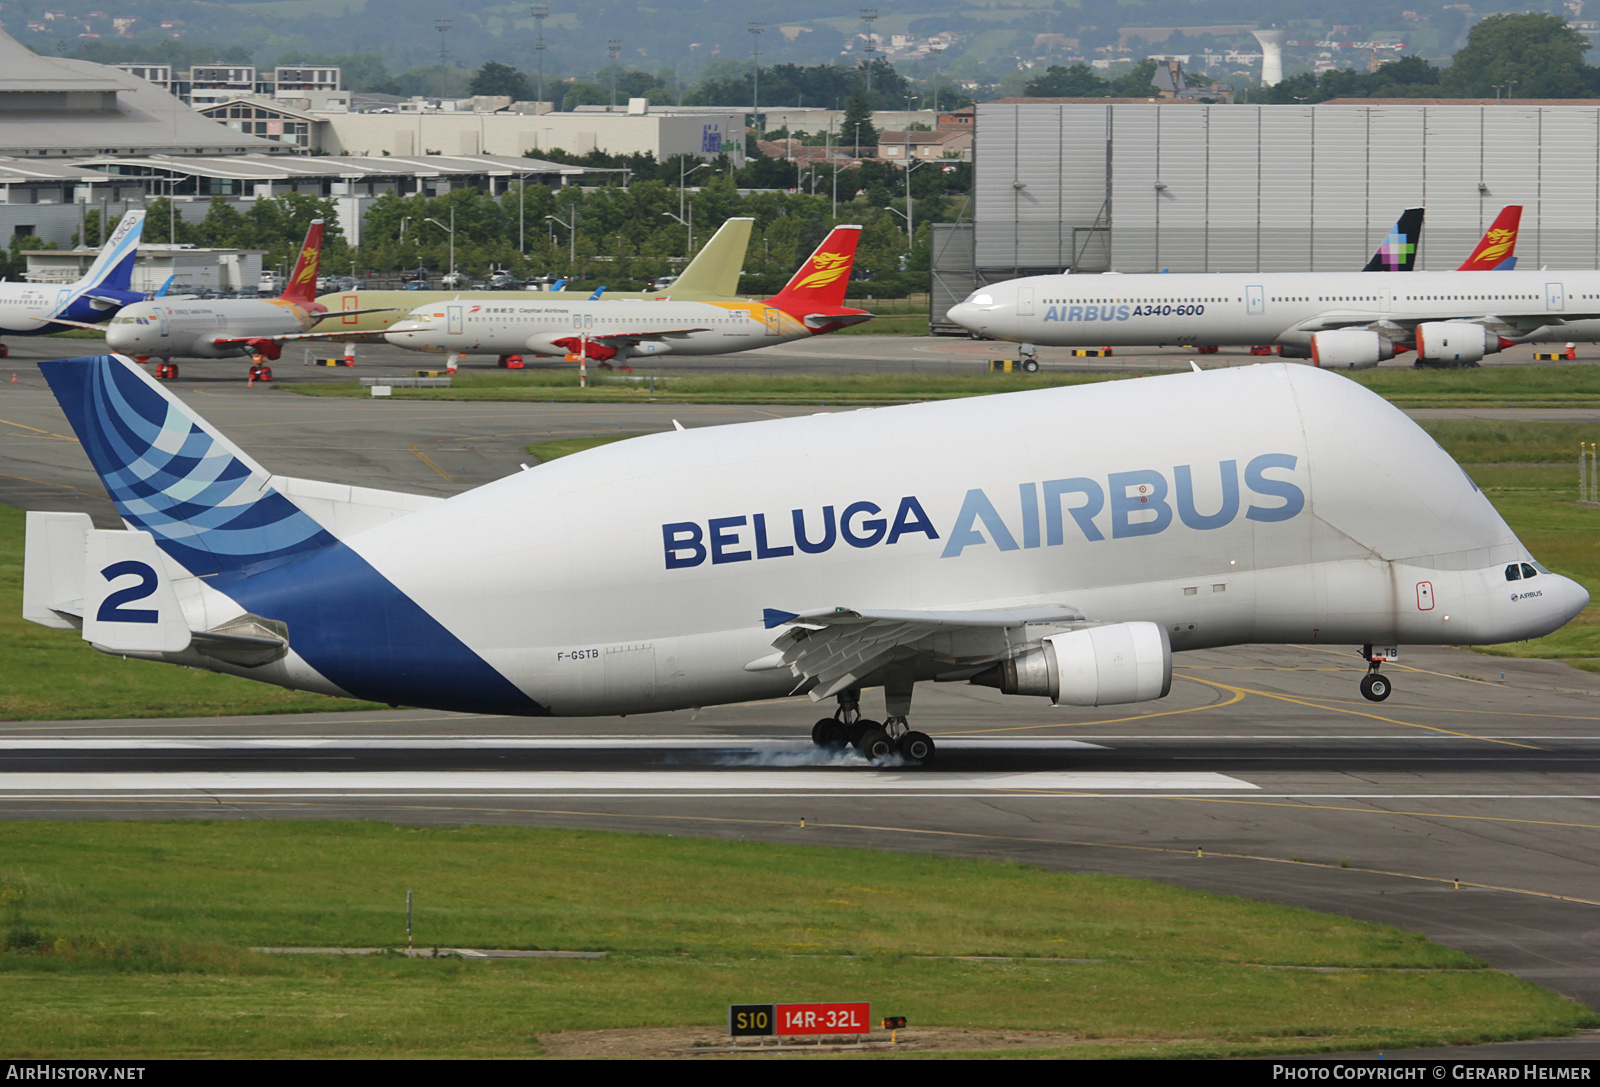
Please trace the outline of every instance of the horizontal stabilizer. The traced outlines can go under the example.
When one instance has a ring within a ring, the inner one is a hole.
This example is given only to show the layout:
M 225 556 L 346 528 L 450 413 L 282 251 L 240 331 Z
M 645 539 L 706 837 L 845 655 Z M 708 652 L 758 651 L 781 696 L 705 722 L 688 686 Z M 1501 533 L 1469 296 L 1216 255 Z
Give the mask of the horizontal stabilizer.
M 29 511 L 26 516 L 25 555 L 23 582 L 23 616 L 27 620 L 52 629 L 78 629 L 82 624 L 84 589 L 84 557 L 87 537 L 93 526 L 91 518 L 83 513 Z

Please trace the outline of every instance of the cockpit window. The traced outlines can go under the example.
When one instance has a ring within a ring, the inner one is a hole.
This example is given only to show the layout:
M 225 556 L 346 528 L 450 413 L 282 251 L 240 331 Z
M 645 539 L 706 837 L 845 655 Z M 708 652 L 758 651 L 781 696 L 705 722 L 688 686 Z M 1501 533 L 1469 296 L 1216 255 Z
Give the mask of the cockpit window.
M 1538 575 L 1539 571 L 1534 568 L 1530 563 L 1521 563 L 1521 569 L 1524 579 L 1532 578 Z
M 981 305 L 993 305 L 994 301 L 993 296 L 989 294 L 980 292 L 971 294 L 966 300 L 966 304 Z
M 1520 580 L 1522 576 L 1520 565 L 1516 563 L 1508 565 L 1505 570 L 1505 577 L 1508 582 L 1513 581 Z

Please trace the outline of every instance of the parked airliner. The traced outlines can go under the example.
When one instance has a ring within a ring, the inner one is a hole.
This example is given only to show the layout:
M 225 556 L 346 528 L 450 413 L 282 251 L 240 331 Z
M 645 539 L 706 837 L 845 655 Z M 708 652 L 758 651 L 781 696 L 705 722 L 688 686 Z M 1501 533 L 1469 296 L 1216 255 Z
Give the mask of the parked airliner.
M 71 284 L 15 283 L 0 281 L 0 335 L 39 335 L 61 332 L 74 327 L 95 326 L 128 304 L 145 300 L 149 295 L 129 289 L 145 214 L 141 209 L 127 212 L 85 275 Z
M 528 354 L 615 361 L 644 356 L 721 354 L 758 348 L 822 334 L 872 319 L 868 312 L 843 306 L 861 227 L 837 226 L 778 294 L 762 302 L 596 301 L 566 302 L 465 300 L 419 306 L 385 332 L 385 340 L 396 346 L 454 356 Z
M 28 513 L 23 614 L 44 626 L 77 630 L 97 649 L 337 695 L 437 709 L 535 717 L 632 714 L 805 694 L 838 707 L 812 726 L 812 742 L 926 762 L 935 743 L 908 721 L 918 681 L 965 681 L 1075 707 L 1162 698 L 1173 684 L 1173 652 L 1251 642 L 1361 646 L 1362 693 L 1376 701 L 1390 693 L 1381 665 L 1400 644 L 1480 644 L 1540 637 L 1574 618 L 1590 600 L 1585 588 L 1540 566 L 1469 478 L 1416 423 L 1362 386 L 1306 366 L 1272 364 L 658 433 L 564 457 L 443 500 L 273 475 L 125 357 L 106 355 L 39 364 L 127 528 L 97 531 L 85 513 Z M 884 688 L 883 723 L 861 716 L 861 690 Z
M 339 331 L 313 332 L 318 323 L 334 314 L 315 301 L 315 286 L 320 262 L 323 220 L 312 221 L 298 259 L 283 294 L 276 299 L 204 299 L 162 298 L 130 305 L 117 314 L 106 330 L 108 347 L 143 361 L 178 357 L 213 359 L 255 356 L 267 359 L 279 359 L 284 342 L 305 339 L 328 339 L 350 335 Z
M 1311 357 L 1322 367 L 1367 368 L 1393 357 L 1400 348 L 1414 349 L 1420 365 L 1471 365 L 1513 343 L 1600 338 L 1600 326 L 1574 324 L 1600 320 L 1600 271 L 1417 271 L 1404 276 L 1373 276 L 1364 272 L 1056 275 L 1016 279 L 980 288 L 948 311 L 949 320 L 983 336 L 1041 345 L 1280 344 L 1286 357 Z

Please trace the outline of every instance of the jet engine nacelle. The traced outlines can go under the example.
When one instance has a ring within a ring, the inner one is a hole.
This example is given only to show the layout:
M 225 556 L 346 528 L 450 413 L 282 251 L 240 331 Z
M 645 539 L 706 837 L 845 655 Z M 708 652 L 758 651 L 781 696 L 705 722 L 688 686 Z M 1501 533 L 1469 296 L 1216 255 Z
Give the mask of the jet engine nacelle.
M 1170 642 L 1163 627 L 1149 622 L 1134 622 L 1086 628 L 1049 637 L 970 679 L 973 684 L 996 687 L 1003 693 L 1050 697 L 1054 705 L 1097 706 L 1137 702 L 1162 698 L 1170 691 L 1172 670 Z
M 1415 326 L 1416 352 L 1419 361 L 1445 363 L 1476 363 L 1485 355 L 1499 352 L 1502 343 L 1498 335 L 1483 326 L 1467 322 L 1430 322 Z
M 1314 333 L 1311 338 L 1311 356 L 1315 365 L 1322 368 L 1363 369 L 1375 367 L 1379 362 L 1394 358 L 1394 343 L 1373 330 L 1349 329 Z
M 648 341 L 630 345 L 626 352 L 632 356 L 656 356 L 671 353 L 672 347 L 668 343 L 656 341 Z

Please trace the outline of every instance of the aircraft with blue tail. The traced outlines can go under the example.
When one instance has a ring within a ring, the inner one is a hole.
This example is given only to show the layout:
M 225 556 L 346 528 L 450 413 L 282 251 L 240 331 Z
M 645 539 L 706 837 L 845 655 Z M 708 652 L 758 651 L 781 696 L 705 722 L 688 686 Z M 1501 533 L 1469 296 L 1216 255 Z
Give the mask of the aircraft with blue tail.
M 141 209 L 126 213 L 86 274 L 74 283 L 64 284 L 0 282 L 0 336 L 46 335 L 86 326 L 95 327 L 129 304 L 146 300 L 147 294 L 131 290 L 130 283 L 145 215 Z
M 1361 694 L 1377 702 L 1391 692 L 1382 666 L 1401 644 L 1477 645 L 1543 636 L 1578 615 L 1590 601 L 1584 587 L 1539 565 L 1473 482 L 1420 426 L 1361 385 L 1313 368 L 1281 363 L 656 433 L 570 455 L 444 499 L 273 475 L 125 356 L 101 355 L 39 364 L 126 527 L 100 531 L 83 512 L 29 512 L 22 607 L 27 620 L 80 635 L 99 651 L 219 672 L 295 689 L 433 709 L 538 717 L 637 714 L 802 695 L 838 706 L 810 728 L 813 744 L 853 744 L 866 758 L 927 762 L 935 741 L 908 723 L 917 683 L 962 681 L 1066 707 L 1159 700 L 1172 688 L 1174 652 L 1257 642 L 1345 646 L 1362 659 Z M 883 689 L 882 722 L 862 715 L 862 690 Z

